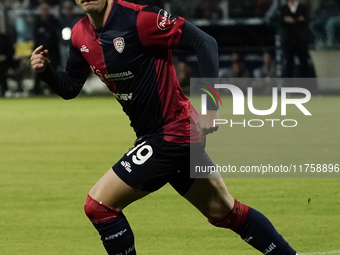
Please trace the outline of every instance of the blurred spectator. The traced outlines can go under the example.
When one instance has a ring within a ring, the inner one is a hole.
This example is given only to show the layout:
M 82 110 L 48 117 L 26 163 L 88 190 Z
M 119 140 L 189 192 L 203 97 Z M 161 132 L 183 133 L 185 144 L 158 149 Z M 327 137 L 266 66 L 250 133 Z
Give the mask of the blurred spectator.
M 330 17 L 326 24 L 327 43 L 328 48 L 329 47 L 332 47 L 337 46 L 337 39 L 339 39 L 339 35 L 337 38 L 336 35 L 338 30 L 339 32 L 340 24 L 340 15 L 338 16 Z
M 251 77 L 250 73 L 246 67 L 244 63 L 239 54 L 235 53 L 234 52 L 231 56 L 231 68 L 227 68 L 220 73 L 220 78 L 228 78 L 228 82 L 239 87 L 241 90 L 246 91 L 250 81 L 250 79 L 243 79 L 245 78 L 249 78 Z
M 189 93 L 190 91 L 190 80 L 192 73 L 191 69 L 186 63 L 181 61 L 182 62 L 178 62 L 175 67 L 176 72 L 179 83 L 183 90 L 185 94 Z
M 231 56 L 231 67 L 229 70 L 228 68 L 223 71 L 222 72 L 220 75 L 221 78 L 248 78 L 251 76 L 240 56 L 236 53 L 233 53 Z
M 46 2 L 42 2 L 40 6 L 40 14 L 36 19 L 33 29 L 34 45 L 34 49 L 42 44 L 49 52 L 49 56 L 51 61 L 52 68 L 58 68 L 60 65 L 60 55 L 59 42 L 60 26 L 58 21 L 50 12 L 49 6 Z M 42 90 L 40 78 L 37 74 L 35 77 L 34 91 L 32 91 L 36 94 L 42 94 L 43 90 Z M 47 86 L 46 89 L 47 92 Z
M 271 92 L 272 84 L 273 80 L 270 78 L 275 78 L 276 76 L 276 65 L 274 60 L 269 52 L 265 51 L 263 54 L 263 63 L 262 67 L 255 69 L 254 68 L 253 74 L 254 78 L 258 78 L 252 81 L 252 87 L 254 88 L 254 92 L 257 93 L 263 93 L 268 94 Z
M 26 18 L 22 15 L 21 15 L 17 17 L 15 21 L 16 37 L 17 37 L 16 42 L 19 43 L 25 42 L 31 40 L 32 38 L 32 32 L 31 28 L 28 23 Z
M 229 14 L 231 18 L 243 18 L 252 17 L 254 13 L 255 5 L 256 4 L 255 0 L 241 0 L 243 1 L 237 0 L 229 0 Z
M 222 14 L 222 18 L 224 19 L 228 19 L 229 17 L 229 0 L 221 0 L 219 4 L 219 8 L 220 8 Z
M 257 78 L 274 78 L 275 76 L 276 67 L 275 62 L 270 53 L 269 52 L 265 52 L 264 51 L 262 61 L 263 59 L 263 66 L 260 68 L 254 69 L 253 74 L 254 77 Z
M 315 77 L 315 72 L 309 52 L 308 46 L 309 46 L 308 16 L 308 12 L 306 6 L 302 4 L 297 0 L 288 0 L 287 4 L 281 8 L 281 19 L 284 30 L 286 54 L 287 61 L 286 66 L 286 77 L 292 77 L 296 76 L 301 77 Z M 295 63 L 294 61 L 297 56 L 299 63 L 299 74 L 294 74 L 295 67 Z
M 333 26 L 332 22 L 328 25 L 327 23 L 334 17 L 340 16 L 340 1 L 338 0 L 324 0 L 320 1 L 320 0 L 316 3 L 318 3 L 317 10 L 311 19 L 310 25 L 309 26 L 315 40 L 315 44 L 318 49 L 323 49 L 326 44 L 326 27 L 329 26 L 328 28 L 332 30 Z
M 0 96 L 5 96 L 5 94 L 8 88 L 7 83 L 7 76 L 8 78 L 7 72 L 10 67 L 11 67 L 13 61 L 14 51 L 13 46 L 9 37 L 5 34 L 0 34 Z
M 211 20 L 211 19 L 215 20 L 217 19 L 221 19 L 223 15 L 222 11 L 219 7 L 215 5 L 213 1 L 209 0 L 200 0 L 194 12 L 194 18 L 197 19 L 207 19 Z
M 14 0 L 14 1 L 12 0 L 11 3 L 11 7 L 15 8 L 20 7 L 20 8 L 25 7 L 23 8 L 29 7 L 30 3 L 30 0 Z
M 21 93 L 24 92 L 23 87 L 23 81 L 26 69 L 25 70 L 25 65 L 22 58 L 18 56 L 14 56 L 13 59 L 11 66 L 8 71 L 8 77 L 12 79 L 11 80 L 15 81 L 17 86 L 17 90 L 14 92 L 20 92 L 15 94 L 17 95 L 23 94 Z M 8 94 L 11 95 L 11 93 Z
M 61 42 L 60 46 L 61 58 L 61 65 L 64 69 L 66 67 L 67 57 L 68 59 L 69 48 L 71 36 L 71 31 L 73 27 L 83 16 L 84 15 L 78 15 L 74 13 L 74 6 L 73 2 L 69 1 L 66 1 L 62 3 L 62 5 L 60 22 L 61 28 Z

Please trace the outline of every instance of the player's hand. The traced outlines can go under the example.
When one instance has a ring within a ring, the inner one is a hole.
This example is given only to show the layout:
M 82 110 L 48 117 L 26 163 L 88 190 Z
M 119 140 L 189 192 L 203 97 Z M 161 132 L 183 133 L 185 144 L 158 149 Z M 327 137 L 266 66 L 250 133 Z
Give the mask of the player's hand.
M 214 110 L 207 110 L 207 114 L 205 115 L 199 115 L 195 122 L 196 126 L 196 129 L 199 133 L 199 137 L 200 143 L 203 143 L 204 141 L 204 136 L 208 134 L 212 133 L 218 130 L 218 125 L 217 123 L 214 127 L 214 119 L 219 119 L 219 116 L 218 111 Z
M 31 56 L 31 65 L 34 70 L 38 73 L 41 73 L 45 71 L 46 70 L 46 66 L 50 63 L 49 54 L 47 49 L 43 49 L 43 46 L 41 45 L 34 50 Z

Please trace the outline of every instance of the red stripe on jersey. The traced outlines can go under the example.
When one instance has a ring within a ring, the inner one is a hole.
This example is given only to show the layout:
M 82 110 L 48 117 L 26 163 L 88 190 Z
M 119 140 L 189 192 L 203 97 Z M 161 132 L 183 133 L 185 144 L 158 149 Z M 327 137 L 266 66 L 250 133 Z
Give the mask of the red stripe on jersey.
M 156 7 L 148 6 L 139 13 L 137 20 L 137 29 L 140 40 L 142 44 L 153 52 L 154 56 L 154 63 L 157 75 L 157 87 L 162 105 L 164 124 L 163 129 L 164 139 L 169 142 L 182 143 L 198 142 L 198 134 L 196 130 L 194 121 L 190 115 L 190 101 L 184 94 L 178 82 L 172 59 L 172 53 L 170 49 L 175 47 L 178 43 L 182 35 L 182 29 L 185 22 L 184 18 L 172 15 L 165 11 Z M 197 112 L 193 109 L 193 113 L 197 119 Z M 190 135 L 194 136 L 190 139 Z
M 72 31 L 72 35 L 71 39 L 73 46 L 77 48 L 81 53 L 89 65 L 93 73 L 97 75 L 101 80 L 101 81 L 105 83 L 111 91 L 115 91 L 114 85 L 105 80 L 104 75 L 107 74 L 102 48 L 98 36 L 95 31 L 93 26 L 87 16 L 86 16 L 75 25 Z
M 195 121 L 193 118 L 197 119 L 197 112 L 193 108 L 192 117 L 190 113 L 191 107 L 189 99 L 184 94 L 178 82 L 174 66 L 172 60 L 171 50 L 168 50 L 168 57 L 159 58 L 154 60 L 157 75 L 158 92 L 162 103 L 164 123 L 165 122 L 163 127 L 164 139 L 169 142 L 180 143 L 198 142 L 199 135 L 195 127 Z

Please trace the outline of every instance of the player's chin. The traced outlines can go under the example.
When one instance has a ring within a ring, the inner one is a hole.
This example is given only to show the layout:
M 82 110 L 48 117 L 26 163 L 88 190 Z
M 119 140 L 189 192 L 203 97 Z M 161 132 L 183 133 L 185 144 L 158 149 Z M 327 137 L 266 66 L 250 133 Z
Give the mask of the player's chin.
M 97 1 L 82 1 L 80 7 L 84 12 L 89 13 L 97 11 Z

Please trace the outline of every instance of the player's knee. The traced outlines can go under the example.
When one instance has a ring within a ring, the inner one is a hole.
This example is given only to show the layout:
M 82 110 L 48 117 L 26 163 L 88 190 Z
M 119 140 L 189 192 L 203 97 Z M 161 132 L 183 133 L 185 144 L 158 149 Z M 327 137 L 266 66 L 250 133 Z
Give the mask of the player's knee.
M 246 205 L 240 202 L 235 199 L 234 205 L 231 211 L 230 211 L 225 215 L 221 217 L 218 219 L 212 220 L 208 220 L 213 226 L 223 228 L 227 228 L 232 230 L 236 232 L 237 234 L 239 230 L 240 230 L 244 223 L 248 213 L 249 207 Z
M 114 208 L 111 207 L 103 204 L 100 202 L 94 199 L 89 195 L 88 194 L 85 202 L 84 209 L 86 215 L 92 223 L 97 224 L 105 223 L 113 221 L 113 220 L 119 216 L 120 212 Z
M 210 223 L 218 221 L 219 219 L 223 217 L 229 213 L 229 211 L 221 211 L 217 212 L 209 212 L 205 215 L 207 219 Z
M 233 204 L 230 204 L 221 200 L 220 201 L 216 201 L 211 203 L 209 207 L 209 209 L 208 207 L 205 213 L 204 213 L 207 218 L 209 222 L 213 222 L 217 221 L 221 218 L 228 214 L 232 210 L 233 206 Z

